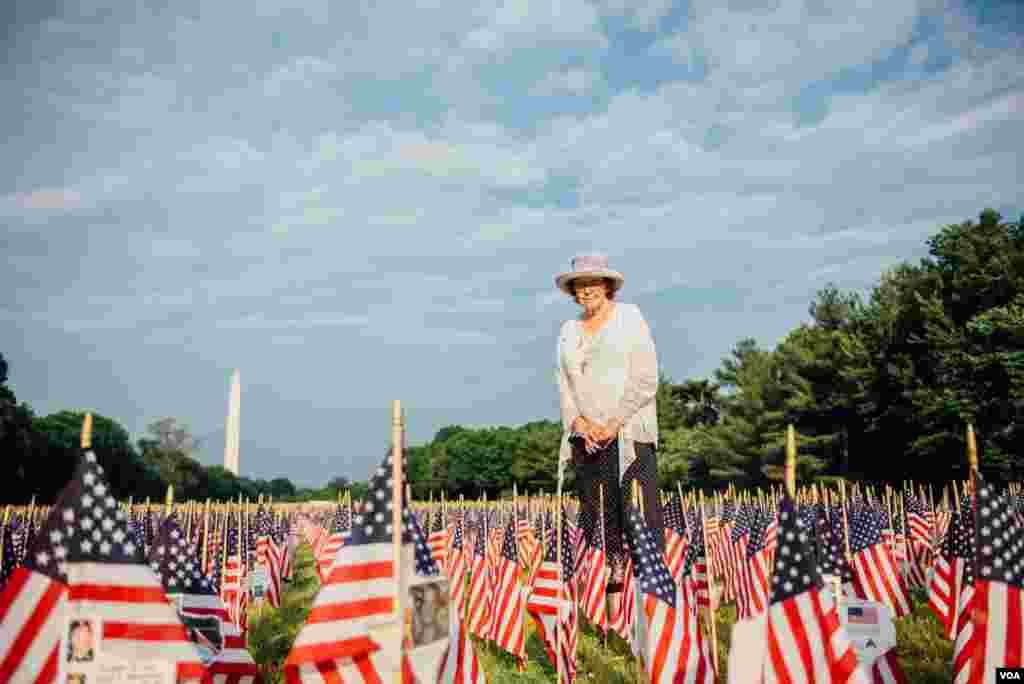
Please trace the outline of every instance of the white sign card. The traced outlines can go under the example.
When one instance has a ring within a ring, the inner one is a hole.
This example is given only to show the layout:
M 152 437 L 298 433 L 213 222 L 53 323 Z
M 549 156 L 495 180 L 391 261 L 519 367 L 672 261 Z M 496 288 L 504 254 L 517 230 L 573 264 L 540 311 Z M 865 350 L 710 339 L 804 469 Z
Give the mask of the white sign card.
M 402 551 L 402 639 L 411 645 L 406 650 L 410 664 L 420 681 L 434 681 L 450 639 L 453 614 L 449 583 L 443 574 L 423 577 L 415 574 L 413 544 L 404 544 Z
M 728 684 L 744 684 L 761 681 L 764 663 L 767 656 L 767 612 L 750 619 L 737 621 L 732 628 L 731 645 L 728 656 Z
M 261 565 L 254 566 L 249 574 L 249 582 L 251 594 L 254 598 L 261 598 L 264 596 L 269 580 L 267 567 Z
M 841 623 L 846 630 L 857 653 L 859 662 L 866 667 L 870 667 L 877 658 L 896 646 L 896 630 L 890 608 L 884 604 L 860 599 L 844 599 L 840 606 L 839 614 Z
M 176 668 L 174 663 L 166 660 L 125 660 L 105 651 L 103 647 L 103 621 L 101 617 L 85 614 L 73 614 L 66 617 L 59 650 L 59 668 L 58 683 L 63 684 L 176 684 Z

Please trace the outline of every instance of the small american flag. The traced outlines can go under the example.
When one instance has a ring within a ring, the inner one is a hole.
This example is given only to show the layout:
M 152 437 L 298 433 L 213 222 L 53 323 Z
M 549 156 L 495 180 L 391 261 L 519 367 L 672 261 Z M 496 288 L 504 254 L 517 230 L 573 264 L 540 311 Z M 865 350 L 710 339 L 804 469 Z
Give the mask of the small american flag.
M 714 684 L 715 675 L 707 645 L 698 627 L 696 607 L 691 597 L 676 584 L 658 547 L 639 510 L 631 506 L 627 513 L 625 527 L 639 591 L 641 592 L 643 608 L 640 617 L 643 622 L 641 652 L 644 666 L 652 684 L 672 684 L 679 682 L 702 684 Z
M 278 554 L 274 538 L 274 523 L 271 514 L 261 507 L 257 512 L 254 526 L 256 535 L 256 563 L 266 569 L 267 577 L 267 583 L 264 596 L 270 606 L 276 608 L 280 607 L 281 590 L 281 575 L 283 558 Z
M 762 673 L 765 682 L 786 682 L 790 684 L 836 684 L 846 682 L 868 683 L 867 675 L 858 665 L 855 651 L 840 622 L 830 591 L 824 588 L 810 546 L 810 530 L 801 525 L 797 517 L 795 503 L 786 495 L 779 507 L 779 541 L 773 571 L 767 631 L 767 655 Z M 733 649 L 741 649 L 743 644 L 734 644 Z
M 934 564 L 934 569 L 928 587 L 929 606 L 943 625 L 947 638 L 954 639 L 959 622 L 959 615 L 963 591 L 973 583 L 973 563 L 974 553 L 972 516 L 969 508 L 954 514 Z
M 76 611 L 102 619 L 102 650 L 115 658 L 131 661 L 158 659 L 176 663 L 177 680 L 200 680 L 205 671 L 200 657 L 151 568 L 145 563 L 141 548 L 129 537 L 125 512 L 119 508 L 93 452 L 88 450 L 82 457 L 71 480 L 59 496 L 46 521 L 30 545 L 24 564 L 15 571 L 0 597 L 0 680 L 7 682 L 54 682 L 57 675 L 59 646 L 64 618 Z
M 677 583 L 681 583 L 683 569 L 687 547 L 687 528 L 681 501 L 676 492 L 663 507 L 663 516 L 665 528 L 665 556 L 670 570 Z
M 997 494 L 993 485 L 983 481 L 980 474 L 975 474 L 976 499 L 975 504 L 976 555 L 977 569 L 971 615 L 973 634 L 970 650 L 971 659 L 969 684 L 979 684 L 996 681 L 995 668 L 1024 668 L 1024 543 L 1024 530 L 1014 513 L 1012 502 L 1004 495 Z
M 399 590 L 399 581 L 394 562 L 392 510 L 395 504 L 392 489 L 392 457 L 390 452 L 370 479 L 368 496 L 361 513 L 354 518 L 350 541 L 340 548 L 326 581 L 318 593 L 306 622 L 295 641 L 285 664 L 285 675 L 288 682 L 320 682 L 338 677 L 345 682 L 373 682 L 381 680 L 380 645 L 370 635 L 371 625 L 387 622 L 394 618 L 395 600 Z
M 524 604 L 520 581 L 520 570 L 518 562 L 514 520 L 510 519 L 506 526 L 498 561 L 494 570 L 494 608 L 491 627 L 490 639 L 496 642 L 499 647 L 520 658 L 525 655 Z
M 847 606 L 847 612 L 848 622 L 852 624 L 867 625 L 874 625 L 879 623 L 879 613 L 877 607 L 865 606 Z
M 221 643 L 215 643 L 206 637 L 201 630 L 189 629 L 190 638 L 217 655 L 208 666 L 216 684 L 221 680 L 230 681 L 234 684 L 252 684 L 260 681 L 258 669 L 239 630 L 227 620 L 227 611 L 208 578 L 200 570 L 201 562 L 194 543 L 187 539 L 176 520 L 176 515 L 170 515 L 163 523 L 157 533 L 149 557 L 150 565 L 160 578 L 162 586 L 168 595 L 181 601 L 181 613 L 187 616 L 210 618 L 220 621 Z
M 911 611 L 910 601 L 900 572 L 891 549 L 882 540 L 883 519 L 879 510 L 865 505 L 852 507 L 848 515 L 850 547 L 854 572 L 854 585 L 858 595 L 862 598 L 886 604 L 892 609 L 896 618 L 906 617 Z
M 486 518 L 480 516 L 477 521 L 474 537 L 473 551 L 469 559 L 470 581 L 468 595 L 468 608 L 467 627 L 470 632 L 482 638 L 487 638 L 493 600 L 493 594 L 489 576 L 486 549 L 487 529 Z
M 446 557 L 448 542 L 448 534 L 444 519 L 444 510 L 439 507 L 433 516 L 433 525 L 430 529 L 428 540 L 432 555 L 435 561 L 442 568 L 447 568 Z

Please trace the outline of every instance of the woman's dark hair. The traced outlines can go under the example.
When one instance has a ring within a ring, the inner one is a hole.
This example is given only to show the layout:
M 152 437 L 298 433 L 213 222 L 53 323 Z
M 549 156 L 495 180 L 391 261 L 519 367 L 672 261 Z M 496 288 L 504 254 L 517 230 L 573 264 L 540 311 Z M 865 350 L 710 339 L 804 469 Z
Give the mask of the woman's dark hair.
M 605 285 L 607 299 L 614 300 L 618 288 L 615 280 L 611 278 L 603 278 Z M 569 282 L 568 286 L 572 293 L 572 297 L 578 305 L 580 302 L 576 290 L 576 281 L 574 280 Z

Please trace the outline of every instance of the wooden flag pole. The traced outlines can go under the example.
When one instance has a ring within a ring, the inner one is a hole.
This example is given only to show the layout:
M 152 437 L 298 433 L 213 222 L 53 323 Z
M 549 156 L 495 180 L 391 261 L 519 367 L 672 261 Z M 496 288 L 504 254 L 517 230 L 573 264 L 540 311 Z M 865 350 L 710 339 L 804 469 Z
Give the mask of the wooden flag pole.
M 83 420 L 80 445 L 83 450 L 89 450 L 92 446 L 92 438 L 93 420 L 91 412 L 87 412 Z
M 702 539 L 705 552 L 705 573 L 708 589 L 708 603 L 706 617 L 706 621 L 710 634 L 715 672 L 720 672 L 719 665 L 719 654 L 717 642 L 717 629 L 714 610 L 715 593 L 714 588 L 714 581 L 711 563 L 711 556 L 706 539 L 706 532 L 703 490 L 699 490 L 699 515 Z

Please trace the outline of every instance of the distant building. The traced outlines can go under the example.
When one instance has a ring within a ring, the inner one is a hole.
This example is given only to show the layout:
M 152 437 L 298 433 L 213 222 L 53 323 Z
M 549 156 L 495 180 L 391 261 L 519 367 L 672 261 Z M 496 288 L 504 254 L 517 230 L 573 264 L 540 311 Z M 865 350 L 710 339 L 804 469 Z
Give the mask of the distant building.
M 235 369 L 232 376 L 227 419 L 225 427 L 225 437 L 224 468 L 239 477 L 240 404 L 240 371 Z

